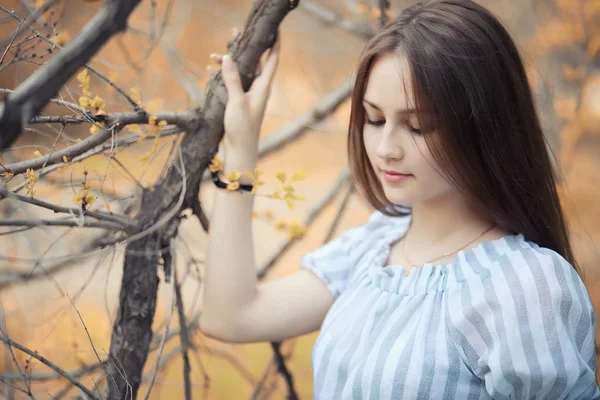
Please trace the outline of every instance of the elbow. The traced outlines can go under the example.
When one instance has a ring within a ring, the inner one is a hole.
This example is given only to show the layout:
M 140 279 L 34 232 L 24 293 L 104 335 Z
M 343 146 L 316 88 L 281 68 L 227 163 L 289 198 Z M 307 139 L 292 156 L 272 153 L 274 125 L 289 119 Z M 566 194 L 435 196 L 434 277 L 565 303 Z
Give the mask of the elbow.
M 199 329 L 204 335 L 213 339 L 229 343 L 241 343 L 243 342 L 237 333 L 238 330 L 235 328 L 235 324 L 228 322 L 225 318 L 215 317 L 203 312 L 200 319 Z

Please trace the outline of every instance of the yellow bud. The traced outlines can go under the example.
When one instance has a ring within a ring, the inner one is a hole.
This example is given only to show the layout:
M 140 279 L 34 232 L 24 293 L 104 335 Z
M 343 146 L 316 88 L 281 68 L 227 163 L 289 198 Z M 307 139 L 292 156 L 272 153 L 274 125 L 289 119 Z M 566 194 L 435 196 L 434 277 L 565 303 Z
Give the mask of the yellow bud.
M 79 99 L 79 105 L 82 107 L 86 107 L 90 104 L 91 100 L 88 96 L 80 96 Z
M 241 173 L 237 171 L 233 170 L 228 174 L 226 174 L 226 178 L 230 181 L 237 181 L 240 179 L 241 175 Z
M 281 231 L 286 229 L 287 227 L 287 222 L 286 222 L 282 220 L 278 220 L 273 224 L 273 228 L 278 231 Z
M 98 109 L 102 109 L 105 107 L 105 103 L 97 94 L 94 99 L 94 100 L 91 101 L 90 105 L 95 108 Z
M 235 181 L 236 182 L 231 182 L 227 184 L 227 190 L 234 191 L 238 189 L 239 187 L 239 182 Z
M 41 152 L 39 150 L 35 150 L 37 151 L 34 151 L 34 155 L 37 157 L 41 157 L 43 156 Z

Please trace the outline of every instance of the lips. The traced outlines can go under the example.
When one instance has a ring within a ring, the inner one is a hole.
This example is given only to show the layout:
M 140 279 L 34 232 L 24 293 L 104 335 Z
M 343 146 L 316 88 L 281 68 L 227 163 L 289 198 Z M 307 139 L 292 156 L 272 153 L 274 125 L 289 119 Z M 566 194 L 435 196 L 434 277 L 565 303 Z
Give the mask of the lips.
M 395 171 L 389 170 L 383 170 L 383 172 L 389 175 L 395 175 L 406 176 L 411 174 L 406 174 Z
M 386 182 L 391 183 L 397 183 L 401 182 L 412 176 L 409 174 L 404 174 L 396 171 L 388 170 L 383 170 L 383 177 Z

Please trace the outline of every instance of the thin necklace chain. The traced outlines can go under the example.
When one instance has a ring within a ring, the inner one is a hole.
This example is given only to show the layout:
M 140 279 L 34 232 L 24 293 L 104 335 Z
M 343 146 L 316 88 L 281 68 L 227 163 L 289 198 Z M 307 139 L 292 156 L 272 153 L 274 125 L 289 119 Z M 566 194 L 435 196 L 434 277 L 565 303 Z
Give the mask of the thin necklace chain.
M 461 247 L 455 250 L 436 257 L 430 260 L 424 262 L 420 265 L 430 263 L 439 259 L 453 254 L 458 252 L 466 247 L 481 237 L 496 226 L 493 224 L 480 234 L 476 237 Z M 409 262 L 407 273 L 413 268 L 417 267 L 419 264 L 413 264 L 405 250 L 406 246 L 406 238 L 404 238 L 403 243 L 403 255 Z

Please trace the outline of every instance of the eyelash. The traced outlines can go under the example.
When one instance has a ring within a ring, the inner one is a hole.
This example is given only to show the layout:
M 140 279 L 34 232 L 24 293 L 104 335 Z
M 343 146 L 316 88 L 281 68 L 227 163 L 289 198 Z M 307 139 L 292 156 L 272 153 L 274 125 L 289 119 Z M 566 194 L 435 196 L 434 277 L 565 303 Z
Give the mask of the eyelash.
M 385 121 L 374 121 L 367 118 L 367 124 L 378 127 L 385 125 Z M 417 134 L 422 134 L 422 130 L 413 127 L 407 122 L 409 121 L 405 121 L 405 124 L 412 133 Z

